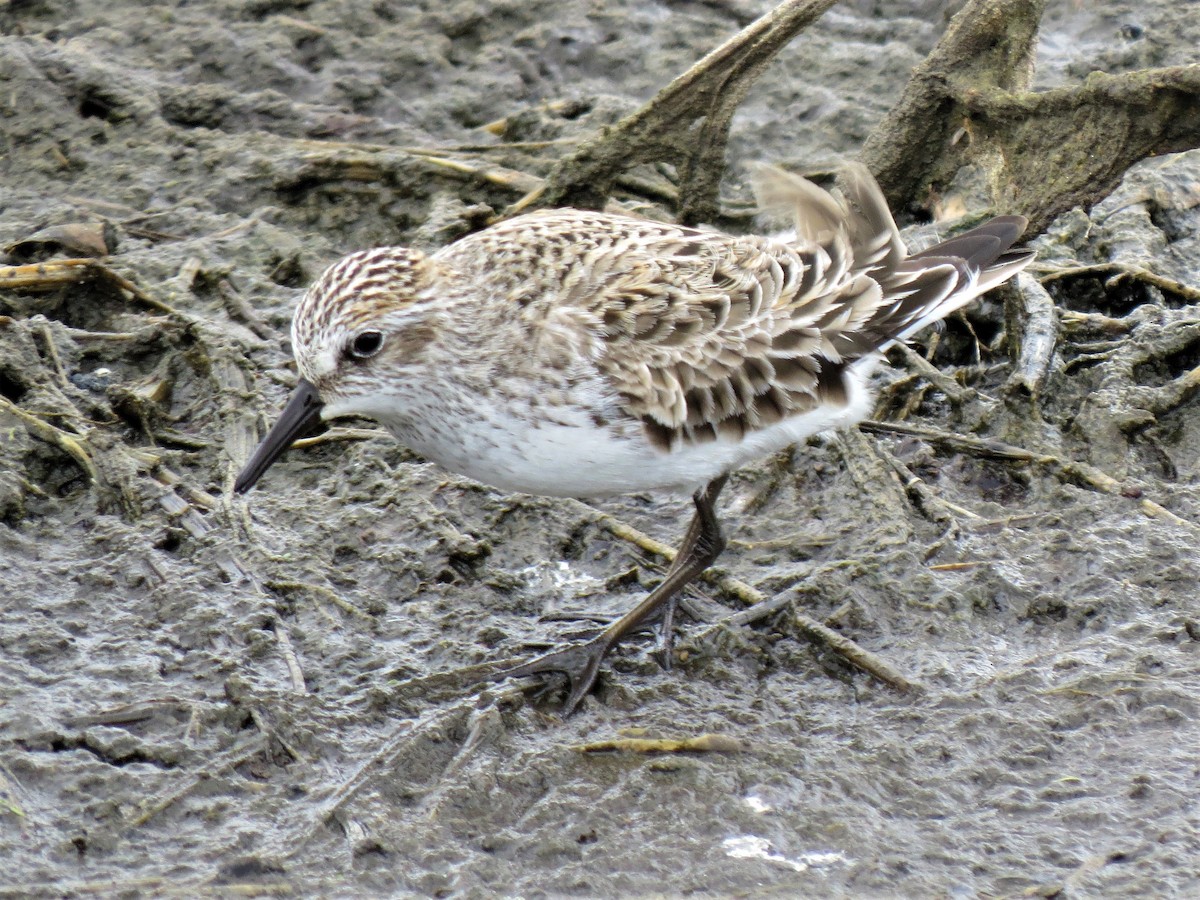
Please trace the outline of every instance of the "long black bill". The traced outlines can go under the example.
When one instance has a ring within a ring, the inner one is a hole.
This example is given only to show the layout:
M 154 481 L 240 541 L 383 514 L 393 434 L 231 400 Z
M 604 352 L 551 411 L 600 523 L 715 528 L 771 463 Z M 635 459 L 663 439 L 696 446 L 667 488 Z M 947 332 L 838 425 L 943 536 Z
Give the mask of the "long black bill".
M 289 401 L 278 419 L 246 464 L 235 482 L 234 489 L 236 493 L 244 493 L 253 487 L 265 472 L 294 441 L 318 422 L 323 404 L 314 386 L 302 378 L 297 384 Z

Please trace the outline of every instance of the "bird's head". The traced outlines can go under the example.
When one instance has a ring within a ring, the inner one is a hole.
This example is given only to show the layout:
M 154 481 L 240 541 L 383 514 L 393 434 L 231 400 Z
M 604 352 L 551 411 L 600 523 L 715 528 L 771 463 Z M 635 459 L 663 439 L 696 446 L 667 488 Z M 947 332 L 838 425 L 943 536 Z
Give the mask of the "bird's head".
M 436 264 L 420 251 L 388 246 L 351 254 L 329 267 L 305 294 L 292 319 L 292 346 L 300 377 L 292 396 L 281 415 L 243 469 L 234 486 L 239 494 L 250 489 L 272 464 L 295 440 L 320 420 L 353 415 L 385 419 L 411 367 L 420 362 L 437 332 L 431 314 L 435 297 Z

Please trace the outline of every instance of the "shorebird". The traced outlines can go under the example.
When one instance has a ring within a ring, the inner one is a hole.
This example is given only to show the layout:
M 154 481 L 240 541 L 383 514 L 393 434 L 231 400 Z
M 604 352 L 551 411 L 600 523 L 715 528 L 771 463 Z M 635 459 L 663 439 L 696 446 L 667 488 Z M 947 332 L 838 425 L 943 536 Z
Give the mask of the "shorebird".
M 562 712 L 570 714 L 591 689 L 604 657 L 623 637 L 669 605 L 720 554 L 725 544 L 714 506 L 731 470 L 818 432 L 853 424 L 866 416 L 871 400 L 869 377 L 883 351 L 1002 283 L 1031 262 L 1033 251 L 1013 247 L 1028 223 L 1020 216 L 1001 216 L 910 256 L 877 185 L 864 166 L 849 164 L 832 192 L 778 168 L 760 167 L 754 180 L 761 207 L 792 212 L 796 233 L 785 236 L 737 236 L 614 214 L 568 208 L 513 217 L 431 253 L 391 246 L 354 253 L 329 267 L 295 310 L 291 337 L 300 379 L 284 411 L 236 480 L 235 491 L 247 492 L 290 444 L 318 421 L 354 415 L 377 420 L 412 450 L 448 469 L 503 490 L 555 496 L 596 497 L 653 490 L 692 493 L 695 511 L 674 561 L 661 583 L 638 605 L 587 642 L 565 647 L 501 673 L 509 677 L 562 671 L 570 683 Z

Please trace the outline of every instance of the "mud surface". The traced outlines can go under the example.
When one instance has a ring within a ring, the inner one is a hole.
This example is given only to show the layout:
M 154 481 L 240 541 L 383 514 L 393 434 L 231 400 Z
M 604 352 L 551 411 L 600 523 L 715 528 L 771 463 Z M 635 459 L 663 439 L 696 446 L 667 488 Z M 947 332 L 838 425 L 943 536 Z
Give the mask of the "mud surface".
M 700 622 L 683 623 L 687 660 L 664 673 L 646 636 L 611 659 L 599 693 L 565 724 L 511 687 L 481 690 L 466 668 L 531 653 L 631 607 L 663 565 L 598 521 L 597 509 L 670 544 L 686 524 L 687 501 L 640 495 L 596 506 L 495 493 L 434 468 L 382 436 L 329 441 L 288 454 L 247 501 L 228 496 L 234 474 L 288 393 L 287 321 L 303 286 L 341 253 L 380 243 L 443 244 L 518 198 L 573 138 L 615 120 L 771 4 L 764 2 L 207 2 L 167 5 L 32 0 L 0 8 L 0 238 L 13 262 L 80 256 L 79 244 L 107 240 L 110 267 L 145 292 L 142 301 L 100 276 L 49 291 L 0 291 L 0 889 L 18 895 L 253 893 L 487 895 L 1072 896 L 1196 896 L 1200 839 L 1200 614 L 1197 610 L 1200 321 L 1195 296 L 1103 270 L 1047 282 L 1057 310 L 1056 352 L 1036 397 L 1013 381 L 1000 301 L 986 303 L 946 330 L 931 358 L 952 380 L 951 397 L 893 360 L 878 412 L 925 432 L 819 438 L 735 475 L 722 506 L 733 541 L 720 570 L 795 605 L 747 628 L 711 626 L 743 604 L 711 580 L 694 592 Z M 945 26 L 942 3 L 847 2 L 792 45 L 754 90 L 735 123 L 728 196 L 744 199 L 739 164 L 757 158 L 819 166 L 855 152 Z M 1040 244 L 1047 265 L 1121 263 L 1200 287 L 1200 155 L 1146 162 L 1093 214 L 1066 215 Z M 1195 61 L 1200 24 L 1185 3 L 1060 2 L 1047 15 L 1038 85 L 1075 84 L 1089 73 Z M 799 629 L 792 608 L 835 627 L 925 687 L 907 696 L 855 670 Z M 579 743 L 633 736 L 684 738 L 708 733 L 735 740 L 741 751 L 656 755 L 580 752 Z M 1008 443 L 1042 456 L 1037 463 L 950 444 L 931 430 Z

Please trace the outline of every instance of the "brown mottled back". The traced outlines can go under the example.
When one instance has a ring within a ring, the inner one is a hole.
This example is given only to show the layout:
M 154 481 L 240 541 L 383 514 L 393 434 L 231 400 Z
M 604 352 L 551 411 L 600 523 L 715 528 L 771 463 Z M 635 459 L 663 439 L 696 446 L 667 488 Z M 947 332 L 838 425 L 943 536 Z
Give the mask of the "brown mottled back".
M 798 222 L 795 241 L 753 236 L 740 237 L 596 212 L 561 210 L 521 216 L 445 248 L 433 257 L 453 269 L 487 273 L 530 322 L 553 318 L 578 332 L 579 343 L 618 393 L 626 413 L 642 422 L 649 438 L 663 449 L 726 437 L 736 438 L 827 403 L 846 403 L 848 368 L 962 305 L 1025 265 L 1032 254 L 1008 250 L 1025 226 L 1017 216 L 994 219 L 969 234 L 909 258 L 877 186 L 862 166 L 848 168 L 843 190 L 833 195 L 794 175 L 765 168 L 758 173 L 757 190 L 766 209 L 790 208 Z

